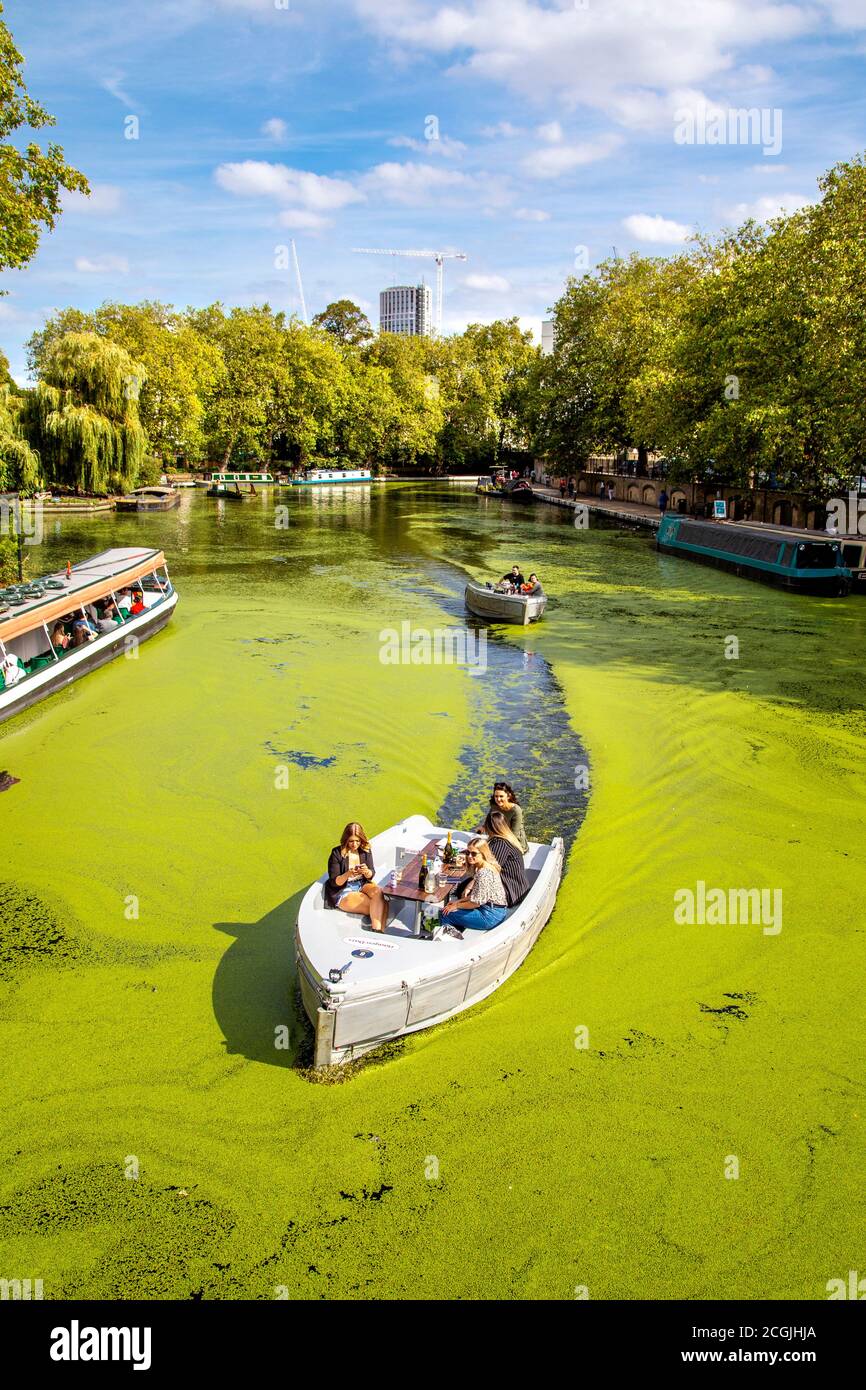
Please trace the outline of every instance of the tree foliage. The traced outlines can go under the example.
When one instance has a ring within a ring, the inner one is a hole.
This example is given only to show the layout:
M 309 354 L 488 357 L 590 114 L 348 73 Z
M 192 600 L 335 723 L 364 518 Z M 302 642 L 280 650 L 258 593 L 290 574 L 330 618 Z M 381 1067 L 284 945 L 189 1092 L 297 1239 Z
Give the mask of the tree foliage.
M 0 269 L 19 268 L 27 264 L 35 254 L 43 229 L 53 230 L 59 211 L 62 190 L 90 192 L 86 177 L 66 164 L 62 147 L 52 142 L 44 149 L 31 139 L 22 150 L 9 139 L 25 129 L 33 131 L 54 125 L 54 118 L 27 93 L 22 74 L 23 60 L 4 21 L 0 17 Z
M 28 434 L 40 452 L 45 481 L 98 495 L 125 490 L 137 484 L 144 464 L 146 439 L 138 415 L 138 395 L 145 368 L 122 347 L 91 333 L 73 332 L 58 337 L 46 351 L 39 383 L 26 402 Z

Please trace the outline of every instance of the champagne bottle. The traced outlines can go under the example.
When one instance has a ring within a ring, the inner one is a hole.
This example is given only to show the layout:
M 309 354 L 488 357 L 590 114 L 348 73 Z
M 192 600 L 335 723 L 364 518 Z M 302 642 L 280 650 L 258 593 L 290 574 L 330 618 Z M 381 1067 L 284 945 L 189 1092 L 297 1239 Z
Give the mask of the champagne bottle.
M 451 831 L 449 830 L 447 834 L 447 841 L 443 853 L 443 861 L 446 866 L 453 864 L 455 857 L 455 851 L 452 842 Z
M 426 891 L 428 874 L 428 862 L 426 852 L 422 856 L 418 887 L 421 892 Z

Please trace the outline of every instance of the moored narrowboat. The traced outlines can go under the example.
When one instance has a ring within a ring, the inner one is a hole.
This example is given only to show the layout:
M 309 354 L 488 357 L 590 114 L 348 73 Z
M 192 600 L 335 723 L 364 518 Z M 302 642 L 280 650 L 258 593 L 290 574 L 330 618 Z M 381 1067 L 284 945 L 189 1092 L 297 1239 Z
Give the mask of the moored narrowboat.
M 123 512 L 143 512 L 166 511 L 179 506 L 180 496 L 173 486 L 145 486 L 134 490 L 125 496 L 117 499 L 116 510 Z
M 866 537 L 856 536 L 841 536 L 842 555 L 844 564 L 851 574 L 853 592 L 866 593 Z
M 165 627 L 178 603 L 162 551 L 138 547 L 109 550 L 53 575 L 0 591 L 0 723 L 131 649 Z
M 353 483 L 370 483 L 372 479 L 371 469 L 324 469 L 308 469 L 301 477 L 292 477 L 291 486 L 314 486 Z
M 195 486 L 210 489 L 215 486 L 244 484 L 256 487 L 267 487 L 275 485 L 275 479 L 272 473 L 268 471 L 213 470 L 204 474 L 202 478 L 196 481 Z
M 852 575 L 844 563 L 840 539 L 817 532 L 791 528 L 698 519 L 668 513 L 661 519 L 655 543 L 660 551 L 718 567 L 739 575 L 793 591 L 809 594 L 845 595 L 850 591 Z

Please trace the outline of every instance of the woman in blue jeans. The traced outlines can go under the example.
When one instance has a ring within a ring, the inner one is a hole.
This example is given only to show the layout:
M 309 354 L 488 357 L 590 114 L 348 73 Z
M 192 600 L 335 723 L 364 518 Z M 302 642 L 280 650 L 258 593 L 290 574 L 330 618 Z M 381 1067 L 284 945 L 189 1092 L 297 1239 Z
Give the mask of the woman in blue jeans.
M 473 871 L 473 877 L 465 882 L 465 895 L 446 904 L 443 909 L 443 915 L 447 915 L 449 925 L 485 931 L 491 930 L 503 921 L 508 911 L 506 895 L 502 881 L 500 867 L 487 842 L 477 837 L 469 842 L 466 853 L 467 867 Z

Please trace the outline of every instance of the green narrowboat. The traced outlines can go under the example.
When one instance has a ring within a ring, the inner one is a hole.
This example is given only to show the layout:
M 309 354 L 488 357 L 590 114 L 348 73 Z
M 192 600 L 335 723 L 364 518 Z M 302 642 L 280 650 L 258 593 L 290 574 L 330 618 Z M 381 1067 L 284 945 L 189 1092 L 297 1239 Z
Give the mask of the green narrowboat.
M 815 531 L 755 524 L 705 520 L 669 513 L 662 518 L 657 534 L 657 548 L 664 553 L 678 555 L 792 591 L 810 594 L 846 595 L 851 589 L 852 575 L 844 562 L 841 540 Z

